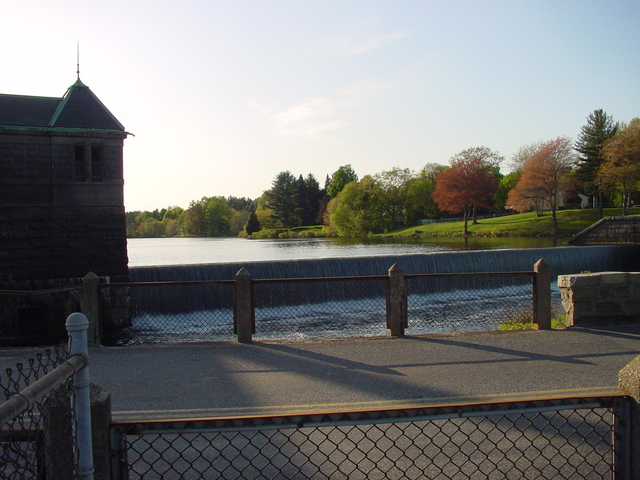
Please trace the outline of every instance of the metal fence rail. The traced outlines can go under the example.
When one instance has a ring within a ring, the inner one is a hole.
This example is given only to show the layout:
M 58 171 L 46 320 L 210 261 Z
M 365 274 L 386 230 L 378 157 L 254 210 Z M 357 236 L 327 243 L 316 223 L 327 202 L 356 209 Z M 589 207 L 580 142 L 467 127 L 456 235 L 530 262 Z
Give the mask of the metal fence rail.
M 551 399 L 503 403 L 421 407 L 385 410 L 282 416 L 228 418 L 197 420 L 117 423 L 112 428 L 112 444 L 118 445 L 119 478 L 140 479 L 216 478 L 235 479 L 301 479 L 305 478 L 350 479 L 492 479 L 496 478 L 563 479 L 601 479 L 615 475 L 624 479 L 625 472 L 621 468 L 629 458 L 624 443 L 613 442 L 620 437 L 616 429 L 627 422 L 627 397 L 607 397 Z
M 28 368 L 19 362 L 15 369 L 5 368 L 6 376 L 0 376 L 0 386 L 5 400 L 0 406 L 0 477 L 8 479 L 93 479 L 93 470 L 88 367 L 87 333 L 89 322 L 84 314 L 74 313 L 68 316 L 65 326 L 69 334 L 69 348 L 48 349 L 28 360 Z

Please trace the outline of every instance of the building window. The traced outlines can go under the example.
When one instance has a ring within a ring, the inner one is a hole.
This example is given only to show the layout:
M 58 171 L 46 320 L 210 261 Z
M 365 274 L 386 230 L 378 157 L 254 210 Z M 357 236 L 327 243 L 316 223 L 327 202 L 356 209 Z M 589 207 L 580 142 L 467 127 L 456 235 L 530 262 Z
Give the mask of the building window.
M 75 145 L 74 155 L 75 161 L 75 180 L 79 182 L 85 182 L 87 179 L 87 168 L 85 154 L 85 149 L 84 145 Z
M 92 182 L 103 182 L 103 154 L 101 146 L 74 145 L 75 176 L 76 182 L 86 182 L 90 180 Z
M 100 146 L 91 146 L 91 182 L 103 182 L 102 159 L 102 152 Z

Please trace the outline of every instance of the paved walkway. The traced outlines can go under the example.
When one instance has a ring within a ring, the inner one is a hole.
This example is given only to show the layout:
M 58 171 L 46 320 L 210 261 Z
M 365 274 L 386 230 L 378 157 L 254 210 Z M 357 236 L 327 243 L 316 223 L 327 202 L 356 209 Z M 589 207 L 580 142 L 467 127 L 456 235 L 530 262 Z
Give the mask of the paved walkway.
M 91 378 L 111 392 L 115 419 L 182 418 L 375 408 L 424 404 L 464 403 L 481 401 L 617 393 L 617 372 L 640 353 L 640 325 L 593 328 L 574 328 L 569 330 L 411 337 L 272 342 L 246 345 L 227 343 L 170 346 L 96 347 L 91 349 Z
M 640 324 L 600 328 L 573 328 L 569 330 L 448 335 L 415 337 L 272 342 L 258 342 L 248 345 L 230 343 L 112 347 L 91 347 L 91 380 L 111 391 L 114 419 L 188 418 L 381 408 L 410 405 L 461 403 L 514 399 L 617 393 L 617 376 L 620 369 L 640 354 Z M 0 350 L 0 364 L 3 368 L 34 355 L 30 349 Z

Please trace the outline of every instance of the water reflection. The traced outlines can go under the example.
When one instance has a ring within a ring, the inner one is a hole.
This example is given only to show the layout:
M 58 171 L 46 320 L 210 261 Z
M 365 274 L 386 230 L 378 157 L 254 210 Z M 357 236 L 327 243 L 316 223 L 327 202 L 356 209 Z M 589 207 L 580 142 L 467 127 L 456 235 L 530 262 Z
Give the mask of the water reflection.
M 129 266 L 182 265 L 255 261 L 286 260 L 312 258 L 326 258 L 410 254 L 451 251 L 523 248 L 542 248 L 555 246 L 552 238 L 468 238 L 466 242 L 461 238 L 382 238 L 377 237 L 364 239 L 342 238 L 287 239 L 279 240 L 251 240 L 235 238 L 172 238 L 128 239 Z

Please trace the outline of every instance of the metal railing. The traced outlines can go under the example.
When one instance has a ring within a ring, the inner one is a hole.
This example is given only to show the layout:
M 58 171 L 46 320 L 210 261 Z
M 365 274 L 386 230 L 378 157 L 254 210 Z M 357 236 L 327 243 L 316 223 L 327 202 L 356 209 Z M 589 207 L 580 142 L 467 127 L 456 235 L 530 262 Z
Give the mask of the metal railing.
M 76 313 L 67 318 L 67 328 L 70 334 L 70 350 L 61 348 L 49 349 L 28 360 L 28 367 L 21 363 L 17 364 L 15 369 L 5 368 L 6 376 L 0 376 L 0 386 L 5 400 L 0 406 L 0 454 L 1 478 L 12 479 L 71 479 L 76 478 L 93 479 L 92 451 L 86 331 L 88 322 L 84 315 Z
M 424 274 L 406 274 L 395 264 L 389 271 L 389 275 L 334 277 L 254 279 L 242 268 L 234 280 L 101 283 L 92 273 L 85 277 L 83 286 L 65 290 L 67 307 L 76 309 L 82 302 L 82 310 L 90 320 L 90 341 L 110 345 L 187 342 L 272 340 L 310 338 L 356 337 L 496 330 L 501 323 L 513 321 L 537 323 L 540 328 L 550 328 L 550 320 L 541 314 L 550 310 L 549 276 L 536 271 L 539 261 L 531 272 L 491 272 Z M 25 320 L 23 324 L 34 330 L 39 323 Z M 51 316 L 61 302 L 51 302 Z M 0 296 L 0 302 L 11 298 L 8 292 Z M 36 310 L 48 308 L 44 300 Z M 538 288 L 546 285 L 547 294 Z M 11 325 L 5 318 L 0 324 Z M 29 298 L 38 298 L 34 291 Z
M 389 275 L 369 276 L 264 279 L 241 278 L 240 274 L 235 281 L 189 282 L 159 282 L 99 285 L 101 289 L 128 287 L 131 297 L 132 327 L 116 331 L 108 342 L 120 344 L 213 341 L 238 341 L 382 336 L 389 335 L 394 321 L 403 322 L 398 335 L 496 330 L 502 323 L 513 321 L 537 323 L 535 310 L 537 271 L 524 272 L 498 272 L 402 275 L 400 288 L 392 282 Z M 390 299 L 395 292 L 401 296 L 397 321 L 393 313 L 394 307 Z
M 629 452 L 628 442 L 629 398 L 621 396 L 605 397 L 549 399 L 511 402 L 441 406 L 421 406 L 397 409 L 296 415 L 145 422 L 117 422 L 112 427 L 112 444 L 117 446 L 119 479 L 177 479 L 181 478 L 280 479 L 478 479 L 509 478 L 579 479 L 628 478 Z

